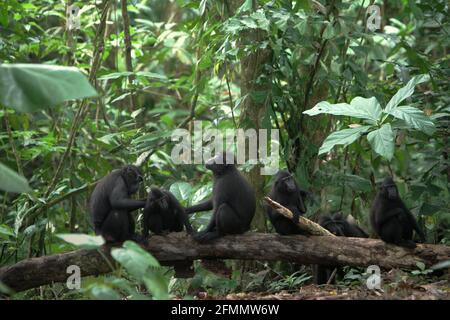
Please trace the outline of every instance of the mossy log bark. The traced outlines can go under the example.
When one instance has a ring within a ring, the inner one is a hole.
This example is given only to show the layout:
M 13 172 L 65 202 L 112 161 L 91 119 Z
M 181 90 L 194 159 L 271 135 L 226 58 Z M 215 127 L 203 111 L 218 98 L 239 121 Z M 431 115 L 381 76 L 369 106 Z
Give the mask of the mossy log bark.
M 324 236 L 281 236 L 276 234 L 258 233 L 248 233 L 243 235 L 227 236 L 207 244 L 198 244 L 185 233 L 173 233 L 166 236 L 153 236 L 145 248 L 164 265 L 179 261 L 201 259 L 230 259 L 276 261 L 287 261 L 303 264 L 366 266 L 374 264 L 386 269 L 395 268 L 415 269 L 418 260 L 430 266 L 438 262 L 450 259 L 450 246 L 419 244 L 416 249 L 409 249 L 387 244 L 375 239 L 368 239 Z M 66 253 L 27 259 L 16 264 L 0 269 L 0 281 L 15 291 L 21 291 L 55 282 L 65 282 L 69 275 L 66 271 L 68 266 L 73 265 L 79 266 L 81 270 L 81 276 L 99 275 L 111 272 L 113 264 L 109 254 L 110 247 L 105 246 L 100 250 L 79 250 Z

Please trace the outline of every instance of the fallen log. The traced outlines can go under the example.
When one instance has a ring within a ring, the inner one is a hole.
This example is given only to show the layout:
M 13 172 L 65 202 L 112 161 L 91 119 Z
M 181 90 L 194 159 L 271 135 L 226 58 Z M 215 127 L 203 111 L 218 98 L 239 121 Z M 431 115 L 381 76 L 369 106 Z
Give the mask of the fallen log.
M 236 259 L 243 260 L 284 261 L 294 262 L 300 264 L 310 264 L 364 266 L 375 265 L 385 269 L 398 268 L 415 269 L 417 262 L 421 261 L 427 266 L 450 259 L 450 246 L 441 245 L 419 244 L 416 249 L 408 249 L 388 244 L 376 239 L 371 239 L 319 236 L 311 236 L 307 237 L 302 235 L 282 236 L 276 234 L 248 233 L 243 235 L 227 236 L 207 244 L 199 244 L 194 241 L 186 233 L 173 233 L 166 236 L 152 236 L 145 249 L 149 252 L 163 264 L 179 261 L 201 259 Z M 0 269 L 0 281 L 15 291 L 21 291 L 55 282 L 65 282 L 69 275 L 66 271 L 68 266 L 73 265 L 79 266 L 81 270 L 81 276 L 94 276 L 112 272 L 109 253 L 110 248 L 105 246 L 100 250 L 79 250 L 66 253 L 27 259 L 16 264 Z

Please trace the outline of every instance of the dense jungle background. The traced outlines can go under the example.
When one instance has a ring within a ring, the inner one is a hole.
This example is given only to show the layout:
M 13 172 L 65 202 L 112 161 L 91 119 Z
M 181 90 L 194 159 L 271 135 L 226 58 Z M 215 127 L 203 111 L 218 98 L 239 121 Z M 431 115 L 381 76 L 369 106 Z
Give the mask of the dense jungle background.
M 340 0 L 100 0 L 92 1 L 2 0 L 0 8 L 0 269 L 31 258 L 54 255 L 97 245 L 88 210 L 89 197 L 97 180 L 126 164 L 139 164 L 145 177 L 137 198 L 145 198 L 150 185 L 169 189 L 185 207 L 205 199 L 212 193 L 212 175 L 202 164 L 175 165 L 170 157 L 175 143 L 170 136 L 177 127 L 193 132 L 193 121 L 201 121 L 203 129 L 279 129 L 280 168 L 289 170 L 306 193 L 307 218 L 317 222 L 320 215 L 341 212 L 354 218 L 359 226 L 374 237 L 368 217 L 379 183 L 388 175 L 394 176 L 402 198 L 426 234 L 426 244 L 450 245 L 450 209 L 449 204 L 450 36 L 449 3 L 445 0 L 344 1 Z M 313 283 L 311 266 L 285 262 L 228 260 L 195 261 L 193 278 L 176 278 L 172 267 L 162 267 L 149 253 L 129 241 L 113 255 L 120 266 L 110 274 L 82 278 L 80 290 L 70 290 L 64 282 L 44 285 L 16 293 L 0 282 L 0 292 L 11 299 L 199 299 L 306 298 L 362 298 L 449 299 L 450 293 L 448 274 L 449 261 L 443 261 L 435 273 L 421 262 L 412 270 L 383 270 L 383 289 L 376 291 L 366 289 L 366 268 L 346 267 L 336 278 L 335 284 L 318 286 Z M 247 164 L 240 167 L 256 190 L 257 206 L 252 232 L 275 232 L 265 213 L 263 198 L 270 190 L 274 177 L 260 175 L 260 165 Z M 198 231 L 207 225 L 212 212 L 192 214 L 190 221 Z M 380 26 L 372 31 L 376 18 L 367 8 L 373 4 L 379 8 Z M 141 231 L 142 212 L 135 212 L 137 230 Z

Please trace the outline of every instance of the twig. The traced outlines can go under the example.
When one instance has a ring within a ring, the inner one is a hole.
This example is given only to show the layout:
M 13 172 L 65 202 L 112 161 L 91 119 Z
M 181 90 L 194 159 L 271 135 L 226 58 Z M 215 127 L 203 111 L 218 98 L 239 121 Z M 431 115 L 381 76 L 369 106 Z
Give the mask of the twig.
M 326 284 L 328 285 L 331 284 L 331 283 L 335 277 L 335 276 L 337 272 L 337 268 L 334 268 L 334 269 L 331 275 L 330 274 L 330 278 L 328 279 Z

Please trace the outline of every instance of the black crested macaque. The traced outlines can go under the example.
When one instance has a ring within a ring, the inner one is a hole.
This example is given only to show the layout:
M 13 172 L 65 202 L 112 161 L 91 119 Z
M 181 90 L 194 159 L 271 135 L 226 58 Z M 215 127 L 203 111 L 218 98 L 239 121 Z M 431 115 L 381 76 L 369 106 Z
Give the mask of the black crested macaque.
M 145 201 L 132 199 L 131 196 L 137 192 L 140 184 L 143 180 L 143 176 L 141 171 L 138 167 L 131 165 L 127 165 L 121 169 L 113 171 L 98 182 L 91 195 L 89 206 L 96 234 L 102 235 L 106 242 L 121 242 L 127 240 L 140 240 L 135 234 L 135 223 L 131 211 L 145 207 Z
M 184 209 L 174 195 L 169 191 L 158 188 L 152 188 L 148 195 L 146 204 L 144 209 L 143 220 L 143 237 L 147 238 L 149 234 L 149 230 L 158 235 L 164 235 L 171 232 L 181 232 L 185 226 L 188 234 L 193 233 L 193 229 L 189 221 L 188 215 L 186 214 Z M 194 271 L 192 267 L 192 261 L 176 261 L 168 264 L 173 267 L 175 271 L 175 277 L 180 278 L 189 278 L 194 276 Z
M 188 233 L 192 233 L 193 229 L 185 212 L 184 209 L 174 195 L 169 191 L 157 188 L 152 188 L 148 195 L 147 201 L 145 206 L 143 218 L 143 236 L 147 237 L 149 233 L 149 230 L 158 235 L 166 234 L 170 232 L 181 232 L 185 226 Z
M 410 211 L 406 207 L 401 199 L 396 185 L 391 176 L 384 179 L 371 208 L 370 218 L 372 227 L 378 236 L 386 243 L 390 243 L 409 248 L 415 248 L 416 244 L 413 240 L 413 230 L 415 230 L 423 243 L 425 236 L 419 227 L 416 220 Z
M 326 229 L 332 233 L 337 236 L 353 237 L 368 238 L 369 236 L 364 230 L 360 228 L 357 224 L 349 222 L 348 219 L 344 219 L 342 212 L 338 212 L 330 216 L 331 215 L 322 216 L 319 220 L 319 224 Z
M 275 181 L 269 196 L 273 200 L 290 210 L 293 214 L 292 220 L 285 217 L 269 206 L 266 206 L 266 211 L 270 220 L 276 231 L 278 233 L 282 235 L 299 234 L 304 234 L 304 233 L 297 224 L 299 217 L 307 211 L 304 202 L 305 191 L 300 190 L 292 174 L 285 170 L 280 170 L 275 177 Z
M 344 218 L 342 213 L 339 212 L 332 215 L 328 215 L 320 217 L 319 222 L 320 225 L 332 233 L 337 236 L 352 237 L 367 238 L 370 236 L 355 223 L 348 220 Z M 326 284 L 331 276 L 334 269 L 333 267 L 317 265 L 313 266 L 314 282 L 319 285 L 322 284 Z
M 248 181 L 238 170 L 234 164 L 234 157 L 233 153 L 221 152 L 206 162 L 206 168 L 213 172 L 213 193 L 212 198 L 204 202 L 185 209 L 186 214 L 213 209 L 213 214 L 209 223 L 205 230 L 197 233 L 192 237 L 199 242 L 206 242 L 228 234 L 240 234 L 244 233 L 250 229 L 250 224 L 255 213 L 256 205 L 255 191 Z

